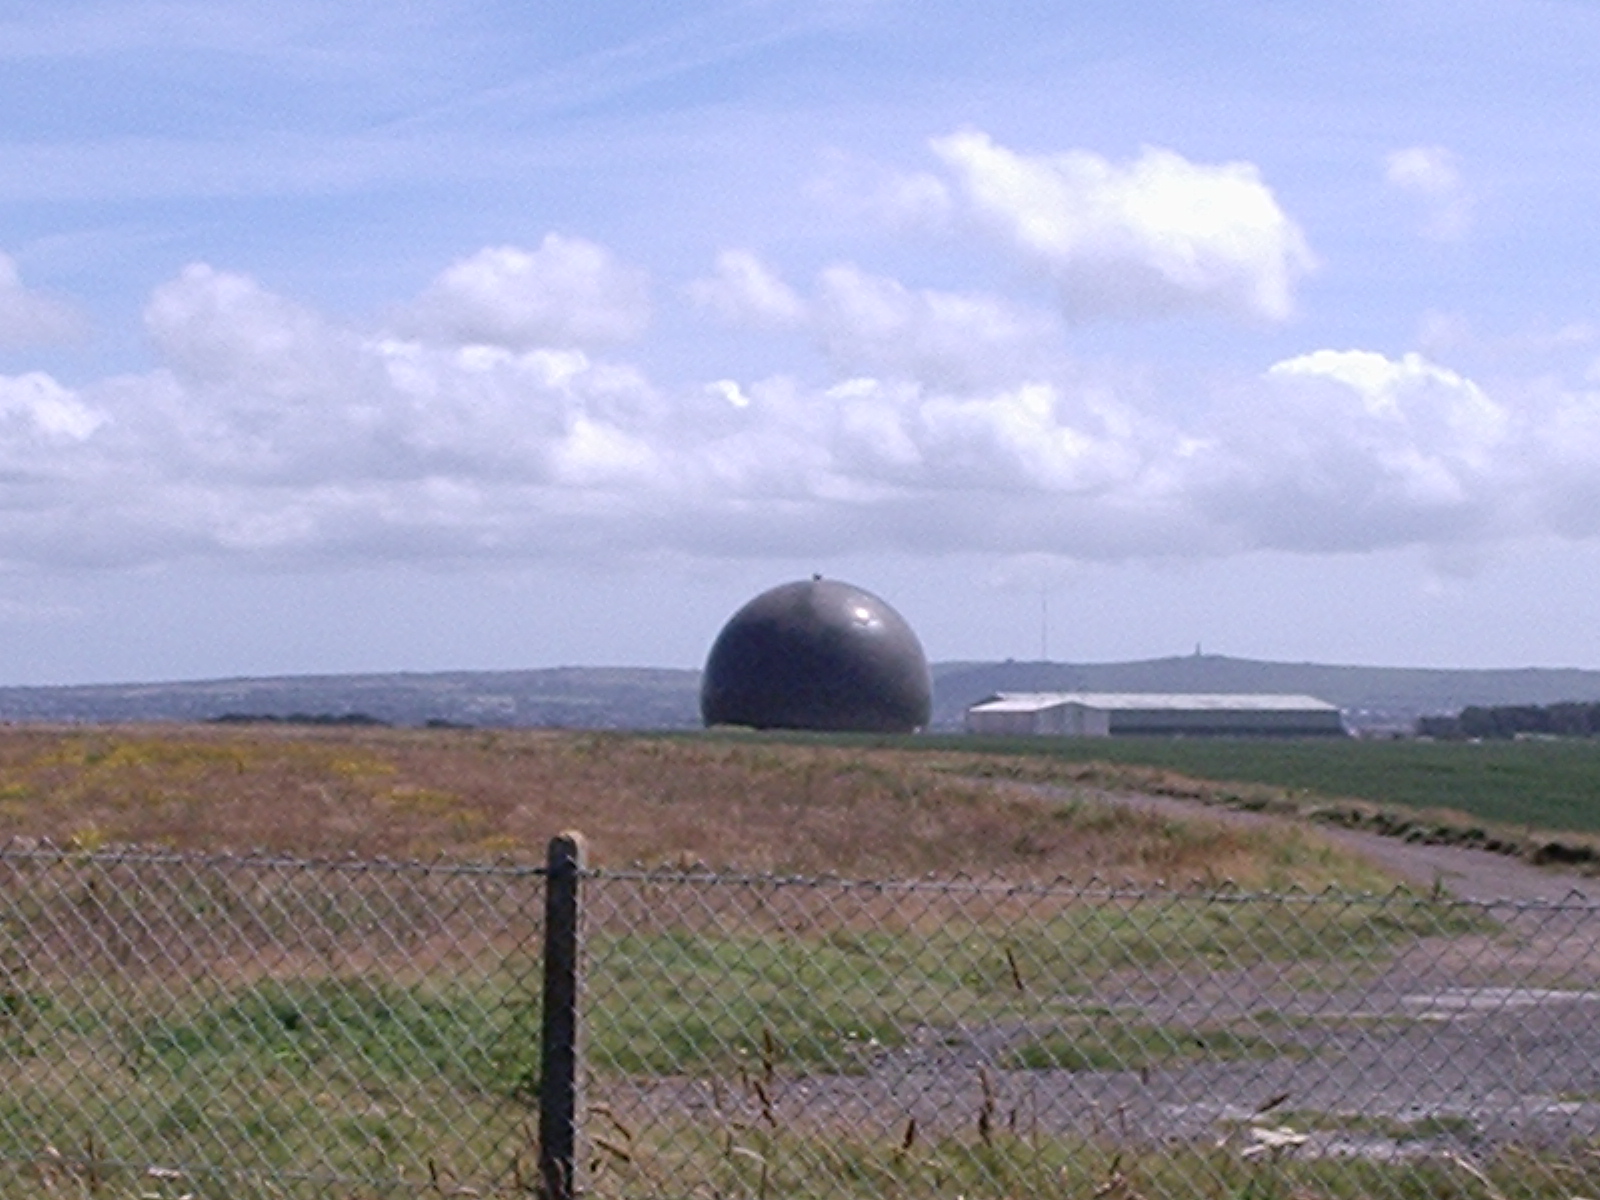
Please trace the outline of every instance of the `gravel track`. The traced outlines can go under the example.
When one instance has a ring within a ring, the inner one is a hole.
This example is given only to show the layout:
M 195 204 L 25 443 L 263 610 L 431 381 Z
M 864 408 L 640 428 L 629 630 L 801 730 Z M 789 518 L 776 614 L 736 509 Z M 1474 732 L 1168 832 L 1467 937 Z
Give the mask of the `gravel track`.
M 1600 879 L 1571 872 L 1537 866 L 1515 857 L 1466 847 L 1415 842 L 1370 832 L 1318 825 L 1309 825 L 1319 836 L 1371 861 L 1385 871 L 1414 886 L 1432 887 L 1436 881 L 1451 895 L 1470 901 L 1600 901 Z M 1295 818 L 1253 812 L 1167 797 L 1096 791 L 1094 799 L 1142 811 L 1155 812 L 1185 820 L 1209 820 L 1227 824 L 1256 827 L 1308 824 Z

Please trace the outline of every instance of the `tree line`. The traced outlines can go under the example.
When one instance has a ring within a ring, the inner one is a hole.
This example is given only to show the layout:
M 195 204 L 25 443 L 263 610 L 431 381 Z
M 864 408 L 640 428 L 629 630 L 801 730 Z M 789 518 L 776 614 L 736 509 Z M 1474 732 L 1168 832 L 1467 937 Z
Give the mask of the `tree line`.
M 1520 735 L 1583 737 L 1600 735 L 1600 702 L 1568 701 L 1547 705 L 1469 706 L 1454 716 L 1428 716 L 1417 719 L 1417 735 L 1442 739 L 1508 739 Z

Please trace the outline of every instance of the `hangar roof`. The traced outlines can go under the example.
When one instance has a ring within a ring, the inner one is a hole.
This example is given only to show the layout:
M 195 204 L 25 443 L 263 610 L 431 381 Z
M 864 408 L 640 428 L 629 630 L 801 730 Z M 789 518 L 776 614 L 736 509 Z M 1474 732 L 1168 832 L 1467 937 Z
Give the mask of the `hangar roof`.
M 1034 712 L 1069 704 L 1104 710 L 1239 711 L 1338 711 L 1337 706 L 1310 696 L 1289 694 L 1075 693 L 1040 692 L 1036 693 L 1000 693 L 971 707 L 974 712 Z

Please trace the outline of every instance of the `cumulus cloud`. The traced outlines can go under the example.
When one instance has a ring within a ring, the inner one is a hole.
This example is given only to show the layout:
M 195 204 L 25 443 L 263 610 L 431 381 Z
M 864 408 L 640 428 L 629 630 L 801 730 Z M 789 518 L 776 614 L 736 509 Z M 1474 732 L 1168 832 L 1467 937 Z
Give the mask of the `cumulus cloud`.
M 1385 159 L 1385 177 L 1388 184 L 1420 202 L 1426 213 L 1422 229 L 1424 236 L 1441 241 L 1454 241 L 1465 235 L 1471 224 L 1471 203 L 1454 154 L 1442 146 L 1413 146 L 1391 152 Z
M 777 547 L 941 542 L 995 504 L 1020 510 L 983 537 L 1014 547 L 1048 525 L 1052 498 L 1082 504 L 1143 470 L 1145 455 L 1103 405 L 1055 384 L 1037 381 L 961 391 L 879 371 L 819 387 L 781 376 L 744 381 L 726 377 L 664 393 L 637 370 L 568 346 L 449 345 L 394 333 L 360 334 L 238 275 L 197 263 L 154 291 L 145 318 L 163 365 L 148 374 L 106 380 L 75 392 L 44 374 L 0 379 L 0 456 L 17 468 L 0 477 L 0 547 L 8 558 L 119 564 L 196 554 L 305 559 L 401 555 L 508 555 L 666 546 L 706 553 L 770 553 Z M 1012 319 L 979 303 L 919 294 L 857 272 L 841 272 L 819 288 L 823 308 L 879 304 L 877 346 L 928 344 Z
M 1600 537 L 1600 392 L 1588 386 L 1543 397 L 1545 406 L 1534 426 L 1534 446 L 1529 455 L 1530 470 L 1537 472 L 1539 486 L 1529 488 L 1528 500 L 1539 506 L 1539 520 L 1563 536 L 1582 538 Z
M 324 387 L 331 357 L 338 357 L 340 337 L 313 312 L 262 289 L 254 280 L 197 262 L 155 290 L 144 312 L 146 329 L 168 363 L 194 382 L 230 384 L 227 396 L 234 401 L 265 393 L 278 398 Z M 246 383 L 248 391 L 240 393 L 236 385 Z
M 929 289 L 910 289 L 896 280 L 870 275 L 846 263 L 822 271 L 813 305 L 815 334 L 831 361 L 847 374 L 866 372 L 913 379 L 944 389 L 963 390 L 1012 379 L 1032 365 L 1039 366 L 1040 352 L 1053 336 L 1054 325 L 1042 316 L 985 294 L 961 294 Z
M 30 290 L 23 284 L 15 260 L 0 252 L 0 347 L 19 347 L 64 342 L 80 337 L 85 323 L 77 310 L 67 303 Z
M 825 155 L 822 169 L 807 188 L 813 200 L 852 222 L 867 221 L 893 229 L 941 229 L 947 225 L 955 208 L 947 182 L 930 173 L 895 171 L 836 152 Z
M 742 250 L 727 250 L 718 255 L 712 276 L 694 281 L 686 289 L 689 298 L 696 304 L 713 309 L 726 320 L 734 324 L 779 328 L 797 325 L 807 317 L 806 306 L 797 294 L 753 253 Z
M 1148 317 L 1181 312 L 1218 311 L 1278 321 L 1292 314 L 1294 282 L 1313 268 L 1314 259 L 1299 227 L 1285 214 L 1253 164 L 1195 164 L 1168 150 L 1148 148 L 1136 160 L 1122 165 L 1086 151 L 1027 156 L 1002 146 L 980 131 L 968 130 L 933 140 L 932 149 L 954 175 L 962 204 L 1013 248 L 1045 270 L 1057 283 L 1065 310 L 1073 317 Z
M 716 310 L 727 321 L 748 327 L 801 329 L 808 332 L 840 376 L 879 375 L 959 391 L 1008 381 L 1034 370 L 1047 370 L 1059 360 L 1058 323 L 1053 317 L 988 294 L 910 288 L 896 279 L 870 274 L 851 263 L 833 264 L 819 273 L 810 298 L 803 298 L 748 251 L 725 251 L 717 257 L 714 274 L 690 283 L 685 291 L 693 303 Z
M 920 290 L 848 265 L 824 269 L 809 297 L 773 290 L 753 259 L 725 261 L 718 277 L 760 283 L 741 292 L 792 299 L 837 368 L 828 381 L 776 374 L 746 378 L 711 369 L 683 383 L 661 386 L 636 367 L 560 340 L 518 347 L 349 328 L 246 277 L 197 263 L 153 291 L 144 317 L 161 364 L 152 371 L 71 387 L 42 371 L 0 378 L 0 559 L 71 563 L 131 563 L 198 554 L 280 561 L 390 557 L 536 556 L 665 549 L 722 556 L 870 551 L 1039 553 L 1080 559 L 1222 554 L 1264 548 L 1324 553 L 1420 543 L 1449 556 L 1518 531 L 1600 534 L 1600 395 L 1591 388 L 1494 391 L 1429 357 L 1324 348 L 1285 359 L 1199 404 L 1142 404 L 1114 381 L 1063 365 L 1037 315 L 984 295 Z
M 1470 380 L 1412 353 L 1395 360 L 1374 352 L 1321 350 L 1277 363 L 1266 372 L 1263 383 L 1220 428 L 1216 440 L 1195 458 L 1194 480 L 1198 502 L 1250 544 L 1301 550 L 1359 550 L 1414 542 L 1462 540 L 1491 534 L 1502 515 L 1510 467 L 1517 459 L 1510 413 Z
M 618 261 L 608 249 L 586 240 L 549 233 L 535 251 L 512 246 L 488 247 L 446 269 L 419 298 L 403 324 L 408 331 L 432 340 L 462 344 L 488 344 L 515 350 L 541 345 L 590 346 L 622 343 L 642 333 L 651 318 L 646 275 Z
M 106 419 L 105 415 L 83 404 L 76 395 L 46 374 L 36 372 L 17 377 L 0 377 L 0 417 L 11 430 L 10 444 L 36 439 L 48 442 L 81 442 L 90 437 Z

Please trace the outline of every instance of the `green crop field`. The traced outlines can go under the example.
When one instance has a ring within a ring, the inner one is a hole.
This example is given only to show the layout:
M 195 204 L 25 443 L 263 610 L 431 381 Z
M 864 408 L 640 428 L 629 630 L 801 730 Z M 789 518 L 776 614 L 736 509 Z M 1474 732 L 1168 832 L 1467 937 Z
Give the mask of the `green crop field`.
M 1578 740 L 1463 743 L 1413 741 L 1194 739 L 1106 739 L 1076 740 L 936 738 L 929 745 L 993 754 L 1026 755 L 1075 762 L 1095 761 L 1162 768 L 1201 779 L 1269 785 L 1329 797 L 1346 797 L 1418 808 L 1448 808 L 1507 825 L 1569 831 L 1600 831 L 1600 741 Z
M 882 738 L 765 734 L 764 741 L 825 741 L 831 744 L 915 749 L 931 755 L 959 753 L 964 761 L 986 759 L 1016 762 L 1018 777 L 1048 778 L 1052 767 L 1104 765 L 1114 768 L 1151 769 L 1215 783 L 1257 785 L 1308 798 L 1353 799 L 1417 809 L 1449 809 L 1504 826 L 1568 832 L 1600 832 L 1600 739 L 1444 742 L 1406 740 L 1190 738 L 1001 738 L 952 735 Z M 1137 775 L 1127 779 L 1126 790 L 1140 790 Z M 1108 786 L 1119 787 L 1114 770 L 1105 773 Z

